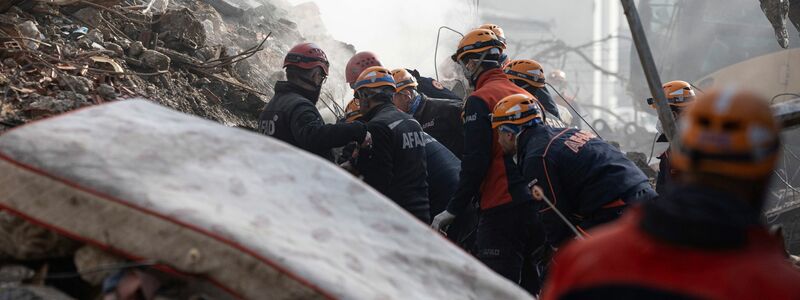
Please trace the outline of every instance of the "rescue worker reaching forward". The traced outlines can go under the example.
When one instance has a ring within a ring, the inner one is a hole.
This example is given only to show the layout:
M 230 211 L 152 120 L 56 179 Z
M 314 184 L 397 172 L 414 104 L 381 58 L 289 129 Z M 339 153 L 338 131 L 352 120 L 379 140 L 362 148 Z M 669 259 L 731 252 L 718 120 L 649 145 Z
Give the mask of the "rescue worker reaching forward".
M 683 112 L 688 106 L 692 104 L 695 98 L 695 93 L 690 84 L 684 81 L 671 81 L 663 85 L 663 89 L 666 96 L 668 104 L 676 120 L 679 120 Z M 673 180 L 677 172 L 671 168 L 669 160 L 670 154 L 669 148 L 659 156 L 659 172 L 657 176 L 656 191 L 660 194 L 665 194 L 670 189 Z M 658 141 L 666 142 L 667 138 L 662 134 L 658 137 Z M 647 102 L 655 109 L 655 102 L 650 98 Z
M 432 216 L 445 210 L 449 200 L 454 192 L 458 181 L 458 177 L 460 169 L 460 161 L 445 147 L 435 139 L 425 132 L 425 145 L 428 192 L 428 197 L 430 201 L 430 211 Z M 353 101 L 347 105 L 345 115 L 347 123 L 362 119 L 362 115 L 357 103 Z M 353 152 L 349 149 L 343 152 L 344 158 L 340 161 L 346 161 Z M 448 237 L 452 236 L 448 233 Z
M 361 121 L 348 124 L 325 124 L 315 105 L 318 100 L 322 85 L 328 73 L 329 64 L 325 54 L 320 48 L 311 43 L 303 43 L 291 48 L 284 61 L 288 81 L 278 81 L 275 86 L 275 95 L 265 107 L 259 117 L 259 131 L 267 135 L 271 136 L 332 161 L 331 149 L 335 147 L 341 147 L 352 141 L 360 143 L 369 142 L 367 128 Z
M 397 85 L 397 91 L 394 97 L 393 102 L 400 110 L 413 116 L 421 125 L 423 130 L 445 146 L 457 157 L 460 158 L 463 150 L 463 133 L 461 116 L 462 108 L 462 103 L 450 100 L 431 98 L 422 94 L 417 91 L 418 84 L 415 78 L 405 69 L 394 69 L 392 74 Z
M 646 177 L 636 165 L 625 157 L 619 150 L 588 132 L 570 128 L 553 128 L 543 124 L 540 109 L 534 98 L 526 94 L 519 94 L 506 97 L 495 106 L 491 125 L 498 130 L 498 141 L 507 155 L 516 155 L 517 165 L 527 186 L 541 188 L 544 194 L 578 231 L 585 231 L 597 225 L 616 219 L 628 205 L 656 198 L 655 194 Z M 542 201 L 538 201 L 539 216 L 547 238 L 547 244 L 555 249 L 573 236 L 573 231 L 557 213 Z
M 417 121 L 410 116 L 398 110 L 392 102 L 395 91 L 395 83 L 389 70 L 382 67 L 369 67 L 363 71 L 354 84 L 359 106 L 373 140 L 372 148 L 361 151 L 356 168 L 363 177 L 364 181 L 425 223 L 430 223 L 430 207 L 428 197 L 425 144 L 425 135 Z
M 800 272 L 787 262 L 781 239 L 768 233 L 760 218 L 770 178 L 779 158 L 780 131 L 766 100 L 748 92 L 728 88 L 701 94 L 680 120 L 676 147 L 672 149 L 672 166 L 682 171 L 675 188 L 660 199 L 632 209 L 618 221 L 594 232 L 592 238 L 567 245 L 556 256 L 543 293 L 543 299 L 800 299 Z
M 522 59 L 520 60 L 514 60 L 510 62 L 504 67 L 504 71 L 510 80 L 534 96 L 543 107 L 546 112 L 560 120 L 560 112 L 545 85 L 545 75 L 541 64 L 533 60 Z
M 535 219 L 535 210 L 530 206 L 531 200 L 524 185 L 508 183 L 522 179 L 514 175 L 518 172 L 507 170 L 514 165 L 510 160 L 506 160 L 491 126 L 490 113 L 495 104 L 506 96 L 526 92 L 509 81 L 502 70 L 501 65 L 503 46 L 493 31 L 486 29 L 474 29 L 463 37 L 452 59 L 460 64 L 466 77 L 475 90 L 466 100 L 464 110 L 465 117 L 464 126 L 465 143 L 459 184 L 456 192 L 446 210 L 435 217 L 433 227 L 438 230 L 446 227 L 463 212 L 474 196 L 479 195 L 481 211 L 476 240 L 476 257 L 491 269 L 516 283 L 520 283 L 523 261 L 528 253 L 526 247 L 533 234 L 531 226 Z M 509 188 L 517 187 L 516 191 Z

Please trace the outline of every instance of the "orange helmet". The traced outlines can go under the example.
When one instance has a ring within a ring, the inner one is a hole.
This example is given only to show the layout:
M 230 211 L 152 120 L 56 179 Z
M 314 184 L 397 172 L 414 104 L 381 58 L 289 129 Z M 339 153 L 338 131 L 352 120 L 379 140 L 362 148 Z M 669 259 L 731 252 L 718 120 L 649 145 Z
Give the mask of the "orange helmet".
M 405 69 L 401 68 L 390 71 L 393 77 L 396 84 L 396 91 L 398 92 L 406 88 L 414 88 L 418 86 L 418 84 L 415 77 L 411 74 Z
M 519 80 L 523 81 L 529 85 L 540 88 L 545 87 L 545 77 L 542 66 L 536 61 L 532 60 L 523 59 L 521 60 L 514 60 L 505 66 L 504 71 L 510 80 Z
M 695 91 L 689 83 L 684 81 L 677 80 L 665 83 L 662 87 L 668 103 L 673 110 L 684 108 L 692 103 L 695 99 Z M 656 108 L 655 103 L 651 97 L 648 101 L 652 108 Z
M 354 89 L 357 91 L 361 89 L 368 88 L 375 88 L 385 86 L 392 87 L 390 88 L 395 89 L 395 82 L 390 71 L 384 67 L 378 66 L 374 66 L 366 69 L 360 74 L 354 84 Z
M 491 118 L 492 127 L 496 128 L 503 125 L 513 125 L 522 126 L 528 124 L 536 119 L 541 120 L 541 115 L 542 115 L 538 101 L 535 97 L 525 94 L 514 94 L 504 98 L 495 105 Z
M 466 34 L 459 43 L 457 52 L 451 56 L 451 60 L 458 62 L 465 55 L 471 53 L 481 53 L 491 49 L 498 49 L 502 53 L 506 46 L 501 42 L 493 31 L 488 29 L 474 29 Z
M 489 23 L 480 26 L 479 29 L 488 29 L 493 31 L 501 42 L 505 45 L 506 45 L 506 40 L 503 29 L 497 25 Z
M 361 114 L 359 102 L 358 100 L 354 98 L 346 105 L 345 114 L 345 120 L 349 123 L 354 121 L 362 117 L 362 112 Z
M 355 54 L 348 62 L 345 69 L 346 81 L 352 85 L 356 81 L 358 77 L 366 68 L 374 66 L 381 66 L 381 64 L 377 57 L 374 53 L 368 51 L 364 51 Z
M 780 128 L 766 100 L 752 93 L 730 87 L 725 89 L 708 92 L 698 97 L 694 104 L 688 108 L 680 121 L 679 134 L 676 146 L 672 150 L 672 164 L 677 170 L 703 172 L 744 179 L 758 179 L 768 175 L 773 171 L 778 159 L 780 140 Z

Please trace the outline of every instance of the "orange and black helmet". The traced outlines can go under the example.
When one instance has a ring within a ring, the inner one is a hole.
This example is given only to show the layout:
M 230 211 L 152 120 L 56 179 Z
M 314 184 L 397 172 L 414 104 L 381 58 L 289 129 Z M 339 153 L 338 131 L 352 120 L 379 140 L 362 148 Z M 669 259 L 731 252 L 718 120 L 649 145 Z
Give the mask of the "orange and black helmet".
M 362 112 L 361 114 L 359 102 L 358 100 L 354 98 L 346 105 L 345 112 L 345 120 L 348 124 L 362 117 Z
M 523 94 L 514 94 L 504 98 L 495 105 L 491 116 L 492 128 L 497 128 L 503 125 L 513 125 L 522 126 L 530 123 L 536 119 L 541 120 L 542 116 L 541 110 L 537 99 L 531 95 Z
M 722 90 L 710 91 L 700 96 L 685 112 L 679 123 L 679 133 L 676 146 L 672 150 L 672 166 L 680 171 L 707 173 L 745 179 L 758 179 L 769 175 L 773 170 L 778 160 L 780 140 L 780 127 L 773 115 L 768 103 L 765 99 L 750 92 L 738 90 L 733 86 Z
M 489 23 L 480 26 L 479 29 L 488 29 L 493 31 L 496 35 L 502 44 L 506 45 L 506 40 L 503 29 L 497 25 Z
M 685 108 L 691 104 L 695 99 L 695 91 L 689 83 L 684 81 L 677 80 L 665 83 L 662 87 L 667 99 L 668 104 L 673 110 Z M 651 107 L 656 108 L 655 102 L 652 98 L 648 98 L 648 103 Z
M 513 81 L 515 80 L 519 80 L 524 82 L 531 86 L 541 88 L 545 87 L 545 75 L 541 64 L 534 60 L 523 59 L 512 61 L 504 67 L 504 71 L 509 79 Z
M 399 92 L 404 89 L 409 88 L 414 88 L 418 86 L 418 82 L 417 82 L 415 77 L 407 70 L 402 68 L 400 68 L 391 71 L 393 77 L 396 84 L 396 91 Z
M 459 62 L 463 56 L 472 53 L 482 53 L 491 49 L 498 49 L 500 53 L 505 49 L 505 45 L 501 42 L 497 36 L 492 30 L 486 29 L 474 29 L 466 34 L 459 43 L 456 53 L 451 56 L 451 59 L 456 62 Z
M 385 86 L 390 87 L 395 90 L 395 82 L 393 77 L 390 71 L 384 67 L 378 66 L 374 66 L 366 69 L 360 74 L 354 84 L 354 89 L 357 91 L 366 88 L 375 88 Z

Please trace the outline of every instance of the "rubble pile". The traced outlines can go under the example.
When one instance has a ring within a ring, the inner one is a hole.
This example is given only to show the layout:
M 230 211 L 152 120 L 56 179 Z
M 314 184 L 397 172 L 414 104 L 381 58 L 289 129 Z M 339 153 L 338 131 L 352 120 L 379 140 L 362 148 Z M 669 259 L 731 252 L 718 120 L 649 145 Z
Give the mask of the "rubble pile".
M 317 9 L 308 14 L 308 6 L 294 7 L 281 0 L 264 0 L 244 2 L 229 0 L 13 0 L 0 2 L 0 133 L 29 122 L 88 106 L 137 97 L 143 97 L 172 108 L 231 126 L 254 129 L 260 109 L 273 94 L 272 85 L 283 76 L 282 63 L 284 55 L 295 43 L 312 40 L 327 49 L 332 63 L 330 78 L 322 94 L 321 109 L 346 98 L 347 86 L 343 81 L 344 62 L 355 52 L 353 46 L 334 40 L 325 33 Z M 127 262 L 107 259 L 87 259 L 88 247 L 0 210 L 0 299 L 91 299 L 105 292 L 108 282 L 124 282 L 130 278 L 144 291 L 153 291 L 147 285 L 162 274 L 151 269 L 131 269 Z M 181 281 L 180 288 L 165 299 L 220 299 L 211 292 L 196 288 L 189 282 Z M 312 27 L 297 26 L 298 17 L 302 23 L 316 25 Z M 172 279 L 159 278 L 158 282 L 169 283 Z M 337 109 L 328 109 L 335 116 Z
M 153 4 L 160 1 L 140 2 L 136 0 L 26 0 L 12 2 L 0 16 L 0 131 L 38 119 L 86 106 L 138 96 L 142 96 L 178 110 L 233 126 L 255 128 L 257 115 L 267 99 L 273 94 L 271 85 L 282 76 L 281 65 L 283 56 L 292 45 L 305 39 L 295 22 L 288 20 L 296 16 L 289 5 L 280 1 L 270 2 L 236 3 L 223 0 L 173 0 L 158 11 Z M 353 54 L 354 49 L 323 34 L 314 33 L 315 42 L 344 50 L 342 56 Z M 345 89 L 334 80 L 323 94 L 331 101 L 343 97 Z

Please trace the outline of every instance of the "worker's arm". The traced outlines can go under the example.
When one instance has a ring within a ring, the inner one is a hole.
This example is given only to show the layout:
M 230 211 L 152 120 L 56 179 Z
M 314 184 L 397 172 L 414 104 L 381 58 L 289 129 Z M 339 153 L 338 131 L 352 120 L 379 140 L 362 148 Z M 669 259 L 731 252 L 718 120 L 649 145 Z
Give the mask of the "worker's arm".
M 470 199 L 478 194 L 480 187 L 491 164 L 492 156 L 493 131 L 489 116 L 490 110 L 482 99 L 471 95 L 466 101 L 464 111 L 465 118 L 464 127 L 464 150 L 461 162 L 461 168 L 459 186 L 447 207 L 447 211 L 455 215 L 460 214 L 469 203 Z
M 310 103 L 304 103 L 295 107 L 291 114 L 291 127 L 293 135 L 298 144 L 301 148 L 311 152 L 315 152 L 343 146 L 352 141 L 362 142 L 366 134 L 366 126 L 360 122 L 355 122 L 348 124 L 325 124 L 315 107 Z
M 364 177 L 365 182 L 383 194 L 388 196 L 387 193 L 391 186 L 393 179 L 393 158 L 392 153 L 393 147 L 393 135 L 391 129 L 383 125 L 376 123 L 369 123 L 366 125 L 372 137 L 372 148 L 366 151 L 362 151 L 358 161 L 358 170 Z
M 504 155 L 504 164 L 505 166 L 509 192 L 514 202 L 525 202 L 532 201 L 530 190 L 528 187 L 529 180 L 526 181 L 519 166 L 514 160 L 512 155 Z
M 560 180 L 566 178 L 560 178 L 557 171 L 556 161 L 549 156 L 543 157 L 534 153 L 529 153 L 525 160 L 526 162 L 523 168 L 523 175 L 528 184 L 539 186 L 543 191 L 545 196 L 566 216 L 571 218 L 571 212 L 566 205 L 569 199 L 562 199 L 560 192 Z M 546 235 L 548 242 L 552 245 L 558 245 L 566 238 L 572 235 L 571 231 L 564 222 L 544 200 L 534 200 L 539 211 L 539 217 Z

